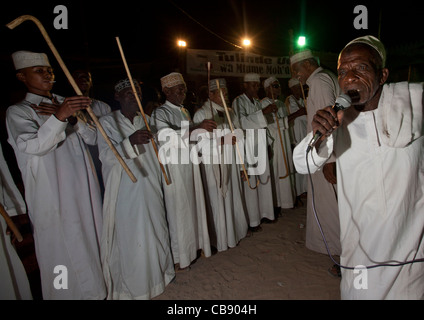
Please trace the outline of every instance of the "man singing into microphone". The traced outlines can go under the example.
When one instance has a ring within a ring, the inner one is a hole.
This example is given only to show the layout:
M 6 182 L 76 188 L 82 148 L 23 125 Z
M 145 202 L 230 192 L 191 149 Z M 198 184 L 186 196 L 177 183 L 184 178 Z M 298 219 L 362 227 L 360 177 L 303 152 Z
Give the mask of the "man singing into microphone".
M 319 171 L 333 153 L 337 160 L 337 177 L 342 253 L 340 258 L 342 267 L 341 299 L 424 299 L 424 243 L 423 239 L 424 225 L 424 149 L 423 126 L 423 83 L 416 84 L 405 82 L 385 84 L 389 73 L 385 67 L 386 53 L 383 45 L 376 37 L 366 36 L 354 40 L 347 44 L 340 54 L 338 62 L 338 81 L 343 92 L 355 90 L 359 93 L 359 102 L 353 102 L 353 106 L 336 114 L 331 107 L 320 110 L 313 117 L 312 130 L 294 150 L 294 162 L 298 171 L 305 174 L 311 172 Z M 307 156 L 306 151 L 309 142 L 316 130 L 324 134 Z M 359 284 L 356 278 L 364 271 L 368 275 Z M 351 270 L 360 265 L 368 267 L 367 269 Z M 420 259 L 421 262 L 402 264 Z M 388 263 L 396 266 L 381 266 Z

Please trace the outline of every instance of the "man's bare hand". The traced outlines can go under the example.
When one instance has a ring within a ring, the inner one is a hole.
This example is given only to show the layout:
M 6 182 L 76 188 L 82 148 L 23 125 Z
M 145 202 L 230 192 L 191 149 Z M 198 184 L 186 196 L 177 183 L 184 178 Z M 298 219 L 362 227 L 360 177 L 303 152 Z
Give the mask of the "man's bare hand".
M 145 144 L 149 143 L 153 136 L 151 132 L 147 130 L 138 130 L 132 134 L 129 138 L 131 145 L 136 145 Z
M 272 113 L 276 113 L 278 110 L 278 109 L 275 103 L 269 105 L 263 109 L 262 108 L 262 113 L 265 115 Z
M 206 119 L 205 119 L 195 128 L 198 129 L 203 129 L 209 132 L 213 132 L 213 130 L 217 128 L 217 124 L 214 120 Z
M 73 96 L 75 97 L 70 97 L 66 98 L 62 104 L 58 104 L 57 110 L 55 114 L 56 118 L 61 121 L 64 121 L 80 110 L 86 109 L 91 103 L 92 102 L 90 98 L 82 96 Z

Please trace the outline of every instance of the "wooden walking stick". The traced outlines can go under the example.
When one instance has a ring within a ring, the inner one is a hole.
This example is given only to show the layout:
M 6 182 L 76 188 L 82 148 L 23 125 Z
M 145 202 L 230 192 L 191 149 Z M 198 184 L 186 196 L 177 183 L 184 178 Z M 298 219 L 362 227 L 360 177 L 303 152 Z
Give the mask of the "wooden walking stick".
M 33 16 L 29 15 L 22 15 L 6 25 L 9 29 L 13 29 L 18 26 L 22 23 L 29 20 L 35 23 L 39 29 L 52 52 L 67 78 L 77 95 L 83 95 L 81 91 L 70 73 L 58 52 L 52 42 L 50 38 L 45 29 L 39 20 Z M 96 125 L 97 128 L 100 132 L 108 145 L 132 181 L 135 183 L 137 180 L 110 140 L 92 109 L 91 106 L 87 106 L 86 110 Z
M 151 132 L 150 126 L 149 125 L 136 89 L 133 82 L 133 78 L 132 77 L 127 63 L 124 54 L 120 41 L 119 37 L 116 37 L 116 39 L 121 56 L 125 67 L 128 78 L 130 82 L 133 93 L 135 97 L 141 113 L 146 127 L 149 132 Z M 152 145 L 156 154 L 159 164 L 167 185 L 171 184 L 167 176 L 163 165 L 160 160 L 157 147 L 153 137 L 151 139 Z
M 300 86 L 302 94 L 302 95 L 304 102 L 304 106 L 307 113 L 307 101 L 305 95 L 303 86 L 301 82 L 300 81 Z
M 220 88 L 218 79 L 216 79 L 216 83 L 222 100 L 224 107 L 225 112 L 230 128 L 232 134 L 234 134 L 234 127 L 229 114 L 228 108 L 225 101 L 221 88 Z M 255 187 L 252 187 L 250 183 L 249 177 L 246 170 L 244 163 L 237 141 L 236 142 L 236 149 L 240 160 L 242 165 L 243 171 L 248 183 L 249 188 L 253 189 L 252 190 L 257 188 L 260 182 L 257 178 L 257 183 Z
M 19 243 L 23 241 L 23 239 L 22 235 L 15 224 L 10 217 L 1 203 L 0 204 L 0 213 L 3 217 L 5 220 L 7 225 L 11 230 L 14 234 Z
M 214 120 L 214 115 L 213 110 L 212 101 L 210 98 L 210 92 L 211 94 L 210 85 L 210 78 L 211 64 L 208 60 L 207 64 L 208 78 L 208 96 L 210 104 L 211 118 L 211 120 Z M 221 163 L 218 163 L 219 173 L 219 179 L 220 177 L 219 186 L 221 189 L 222 185 L 222 174 Z M 219 156 L 219 145 L 217 146 L 218 154 Z M 213 138 L 213 134 L 212 132 L 210 136 Z
M 275 111 L 275 120 L 277 124 L 278 133 L 281 147 L 286 170 L 286 175 L 282 177 L 279 177 L 279 179 L 285 179 L 290 174 L 287 162 L 287 159 L 285 151 L 284 144 L 283 140 L 279 123 L 279 120 L 277 114 L 278 110 L 276 113 Z M 274 104 L 274 95 L 271 87 L 271 94 L 273 102 Z
M 211 91 L 210 90 L 210 77 L 211 63 L 209 62 L 207 62 L 208 79 L 208 98 L 209 96 Z M 212 102 L 209 98 L 210 102 L 210 107 L 212 120 L 214 120 L 213 110 L 212 103 Z

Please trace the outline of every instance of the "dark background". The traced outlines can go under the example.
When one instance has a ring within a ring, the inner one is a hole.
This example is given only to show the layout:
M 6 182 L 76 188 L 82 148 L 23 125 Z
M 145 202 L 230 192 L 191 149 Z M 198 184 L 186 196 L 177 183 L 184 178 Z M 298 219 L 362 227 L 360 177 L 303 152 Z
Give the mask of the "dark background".
M 253 41 L 251 52 L 273 56 L 287 56 L 291 46 L 289 30 L 293 30 L 294 40 L 301 32 L 307 36 L 308 45 L 313 51 L 339 53 L 346 43 L 358 36 L 369 34 L 379 36 L 388 49 L 388 63 L 397 66 L 410 64 L 412 53 L 415 60 L 422 62 L 424 38 L 422 34 L 424 13 L 421 2 L 408 0 L 394 3 L 375 1 L 324 1 L 230 0 L 196 1 L 172 0 L 132 1 L 123 0 L 111 1 L 56 1 L 10 1 L 1 13 L 0 37 L 2 41 L 0 60 L 7 87 L 16 84 L 10 54 L 18 50 L 28 50 L 47 53 L 56 71 L 57 82 L 54 92 L 73 93 L 39 31 L 32 22 L 26 22 L 11 31 L 4 25 L 23 14 L 34 15 L 42 22 L 57 49 L 70 70 L 81 66 L 91 68 L 95 85 L 93 94 L 105 97 L 108 84 L 111 89 L 116 81 L 126 76 L 115 38 L 119 36 L 133 74 L 141 80 L 158 86 L 160 77 L 178 68 L 178 49 L 175 41 L 180 37 L 186 40 L 189 48 L 219 50 L 240 50 L 234 45 L 240 45 L 240 39 L 247 34 Z M 361 4 L 368 8 L 368 30 L 356 30 L 352 24 L 356 16 L 353 12 L 354 7 Z M 56 16 L 53 11 L 57 5 L 65 5 L 68 10 L 68 29 L 55 30 L 53 23 Z M 390 52 L 404 51 L 404 57 L 390 56 Z

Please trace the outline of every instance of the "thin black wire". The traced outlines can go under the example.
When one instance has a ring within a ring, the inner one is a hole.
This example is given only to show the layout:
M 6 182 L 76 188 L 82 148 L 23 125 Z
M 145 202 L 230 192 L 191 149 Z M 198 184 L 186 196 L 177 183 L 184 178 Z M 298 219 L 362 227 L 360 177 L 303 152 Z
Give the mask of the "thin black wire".
M 312 200 L 312 207 L 315 219 L 318 225 L 319 230 L 323 239 L 327 252 L 331 260 L 337 265 L 341 268 L 350 270 L 361 269 L 371 269 L 379 267 L 397 267 L 418 262 L 424 262 L 424 258 L 420 259 L 416 259 L 403 262 L 391 263 L 386 263 L 386 262 L 373 265 L 367 266 L 361 268 L 357 267 L 346 266 L 342 265 L 335 260 L 331 253 L 325 236 L 323 231 L 322 226 L 319 220 L 317 212 L 315 208 L 315 201 L 314 188 L 311 174 L 308 160 L 308 156 L 310 149 L 306 153 L 306 163 L 308 171 L 308 174 L 311 186 Z
M 223 38 L 219 35 L 214 32 L 202 24 L 190 15 L 180 7 L 171 0 L 167 0 L 172 4 L 189 18 L 199 25 L 207 31 L 214 35 L 225 42 L 237 48 L 242 49 L 244 48 L 231 42 Z

